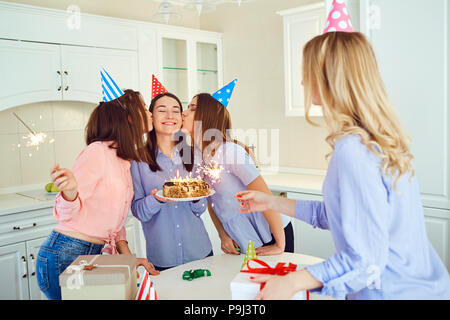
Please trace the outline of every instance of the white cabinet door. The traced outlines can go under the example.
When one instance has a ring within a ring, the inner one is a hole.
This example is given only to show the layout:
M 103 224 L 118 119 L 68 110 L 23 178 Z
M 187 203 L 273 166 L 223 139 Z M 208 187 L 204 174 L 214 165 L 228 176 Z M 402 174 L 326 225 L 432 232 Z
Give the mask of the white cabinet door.
M 82 101 L 96 103 L 96 104 L 102 100 L 100 71 L 103 66 L 121 89 L 129 89 L 138 90 L 138 66 L 137 53 L 133 51 L 112 49 L 70 46 L 61 46 L 62 58 L 63 90 L 63 100 Z
M 16 244 L 0 247 L 0 300 L 28 300 L 29 298 L 27 267 L 27 259 L 25 243 Z
M 370 0 L 372 11 L 378 12 L 379 22 L 377 26 L 367 31 L 375 50 L 384 81 L 391 101 L 412 140 L 412 151 L 415 157 L 414 165 L 420 182 L 421 193 L 424 197 L 424 205 L 430 199 L 441 199 L 448 203 L 449 199 L 450 162 L 449 155 L 449 144 L 450 124 L 448 94 L 449 57 L 448 52 L 449 39 L 448 35 L 450 6 L 447 0 L 424 1 L 420 0 L 397 1 L 387 0 Z M 361 15 L 361 25 L 367 25 L 368 15 Z
M 440 257 L 446 266 L 449 271 L 450 269 L 450 250 L 449 227 L 450 211 L 431 208 L 424 208 L 426 231 L 427 229 L 427 235 L 429 240 Z M 445 214 L 449 216 L 445 219 Z
M 60 46 L 56 45 L 8 40 L 0 40 L 0 111 L 10 107 L 36 102 L 43 101 L 61 100 L 62 94 L 60 68 Z
M 39 288 L 37 281 L 36 274 L 36 261 L 38 252 L 43 242 L 45 241 L 46 237 L 42 237 L 34 240 L 26 241 L 27 262 L 28 272 L 29 296 L 30 300 L 47 300 L 46 296 L 42 292 Z
M 285 112 L 286 116 L 304 116 L 305 112 L 304 99 L 304 90 L 301 84 L 302 80 L 301 69 L 302 71 L 302 51 L 305 44 L 314 37 L 321 34 L 325 25 L 325 6 L 323 2 L 318 4 L 308 5 L 293 9 L 277 12 L 283 16 L 284 32 L 284 52 L 285 74 Z M 315 116 L 321 116 L 322 114 L 320 107 L 314 106 L 310 111 L 310 115 Z
M 298 219 L 292 219 L 291 218 L 294 230 L 294 251 L 297 253 L 304 254 L 326 259 L 336 252 L 332 236 L 330 231 L 312 227 L 312 226 Z M 287 192 L 287 198 L 298 200 L 322 201 L 322 197 L 317 195 L 295 193 Z

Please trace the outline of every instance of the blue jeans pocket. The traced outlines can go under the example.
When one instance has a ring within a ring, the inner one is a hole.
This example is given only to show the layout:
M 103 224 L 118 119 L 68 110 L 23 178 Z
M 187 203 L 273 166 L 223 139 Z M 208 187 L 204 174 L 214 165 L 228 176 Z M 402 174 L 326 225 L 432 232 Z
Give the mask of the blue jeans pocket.
M 36 272 L 37 282 L 40 289 L 43 292 L 49 289 L 49 284 L 48 263 L 48 259 L 39 255 L 37 256 L 36 265 Z
M 60 249 L 58 253 L 58 264 L 59 274 L 63 273 L 66 268 L 75 260 L 76 260 L 78 256 L 87 254 L 86 251 L 76 246 L 72 246 L 68 245 L 70 246 L 65 246 Z

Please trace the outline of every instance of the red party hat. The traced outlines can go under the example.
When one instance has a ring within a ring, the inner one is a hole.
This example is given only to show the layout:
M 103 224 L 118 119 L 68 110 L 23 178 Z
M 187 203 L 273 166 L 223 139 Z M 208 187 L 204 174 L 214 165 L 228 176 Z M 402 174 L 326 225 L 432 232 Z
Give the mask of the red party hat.
M 152 100 L 156 95 L 168 92 L 165 88 L 158 80 L 155 76 L 156 75 L 152 75 L 152 98 L 151 96 Z

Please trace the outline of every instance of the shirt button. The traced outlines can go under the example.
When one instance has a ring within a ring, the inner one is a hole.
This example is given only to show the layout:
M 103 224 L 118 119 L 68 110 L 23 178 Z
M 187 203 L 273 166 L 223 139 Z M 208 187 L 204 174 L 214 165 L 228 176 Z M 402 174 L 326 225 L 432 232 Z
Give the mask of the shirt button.
M 181 246 L 183 244 L 179 243 L 178 242 L 178 246 Z
M 177 228 L 179 228 L 179 225 L 176 225 Z

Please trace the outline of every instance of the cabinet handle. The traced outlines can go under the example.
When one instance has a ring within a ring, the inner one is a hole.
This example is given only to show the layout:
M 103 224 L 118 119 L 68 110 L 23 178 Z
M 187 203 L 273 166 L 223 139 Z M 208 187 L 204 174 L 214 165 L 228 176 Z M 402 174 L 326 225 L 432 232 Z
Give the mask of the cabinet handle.
M 26 226 L 15 226 L 14 225 L 13 230 L 22 230 L 35 227 L 37 226 L 37 223 L 33 223 L 33 224 Z
M 62 90 L 62 86 L 59 86 L 58 89 L 58 91 L 61 91 Z
M 64 74 L 67 75 L 68 75 L 68 71 L 64 71 Z
M 65 91 L 68 91 L 69 87 L 70 86 L 66 86 Z
M 26 263 L 27 261 L 25 256 L 23 256 L 21 257 L 22 261 L 22 269 L 23 275 L 22 273 L 22 278 L 26 278 L 27 276 L 27 265 Z
M 35 273 L 36 269 L 36 265 L 35 258 L 33 254 L 30 254 L 32 271 L 31 274 L 31 276 L 35 276 L 36 272 Z
M 57 74 L 57 75 L 61 75 L 61 73 L 58 69 Z

